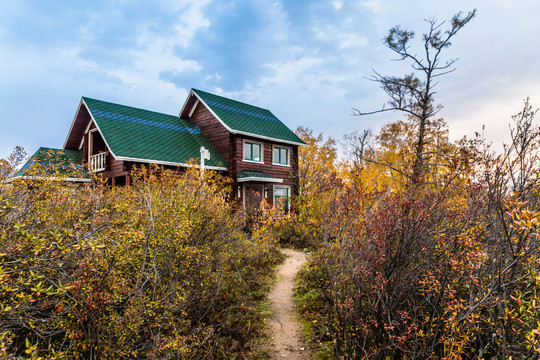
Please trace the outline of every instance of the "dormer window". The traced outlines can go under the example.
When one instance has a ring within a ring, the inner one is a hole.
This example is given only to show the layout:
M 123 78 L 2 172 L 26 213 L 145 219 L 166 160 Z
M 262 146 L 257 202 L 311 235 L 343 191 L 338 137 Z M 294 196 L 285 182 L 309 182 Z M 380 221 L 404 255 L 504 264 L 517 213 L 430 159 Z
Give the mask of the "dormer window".
M 258 162 L 262 162 L 262 144 L 260 143 L 251 142 L 245 141 L 244 143 L 243 156 L 243 160 L 246 161 Z
M 289 152 L 290 154 L 289 148 L 285 147 L 274 146 L 273 149 L 273 164 L 276 165 L 289 166 L 290 161 L 289 158 Z

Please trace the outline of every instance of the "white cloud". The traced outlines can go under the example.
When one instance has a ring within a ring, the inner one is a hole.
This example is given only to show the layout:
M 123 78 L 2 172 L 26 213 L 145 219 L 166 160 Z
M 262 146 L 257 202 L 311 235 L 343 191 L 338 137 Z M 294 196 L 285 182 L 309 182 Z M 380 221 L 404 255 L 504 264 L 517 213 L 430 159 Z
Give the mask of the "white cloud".
M 199 81 L 210 91 L 268 108 L 292 127 L 302 124 L 336 137 L 346 132 L 369 127 L 376 128 L 384 122 L 399 119 L 403 115 L 394 113 L 373 117 L 355 118 L 350 116 L 351 108 L 376 109 L 386 101 L 384 92 L 363 77 L 371 74 L 371 66 L 383 74 L 398 75 L 411 71 L 407 63 L 390 61 L 394 55 L 379 42 L 390 27 L 399 24 L 405 28 L 417 31 L 417 40 L 426 28 L 422 18 L 436 15 L 443 21 L 459 10 L 470 10 L 470 0 L 456 0 L 450 5 L 434 1 L 365 0 L 355 1 L 333 0 L 313 1 L 301 6 L 282 0 L 237 1 L 159 0 L 149 6 L 134 5 L 130 1 L 93 5 L 43 8 L 28 2 L 13 2 L 2 6 L 4 20 L 0 26 L 0 79 L 0 121 L 16 119 L 36 134 L 25 134 L 25 138 L 39 138 L 45 132 L 60 132 L 61 144 L 66 129 L 53 129 L 57 122 L 70 121 L 78 96 L 85 95 L 168 113 L 177 113 L 188 92 L 167 79 L 186 81 L 186 86 L 196 86 L 191 81 Z M 457 36 L 454 45 L 443 54 L 461 58 L 456 72 L 441 78 L 436 100 L 446 106 L 441 113 L 449 123 L 455 137 L 480 129 L 486 123 L 488 136 L 495 138 L 506 136 L 510 116 L 520 110 L 522 99 L 530 95 L 533 106 L 540 106 L 540 57 L 536 56 L 534 44 L 540 33 L 533 18 L 540 8 L 537 2 L 513 2 L 478 0 L 473 5 L 478 7 L 478 16 Z M 42 110 L 24 108 L 28 98 L 45 106 L 58 107 L 45 124 L 41 119 L 46 115 Z M 224 45 L 218 60 L 206 54 L 217 51 L 199 38 L 202 34 L 213 45 Z M 17 130 L 8 130 L 1 122 L 3 132 L 12 138 Z M 10 140 L 4 135 L 0 140 L 0 146 Z M 238 14 L 251 14 L 253 18 L 239 18 Z M 44 141 L 40 144 L 54 146 L 54 142 Z M 147 15 L 140 8 L 152 9 Z M 58 21 L 59 26 L 51 26 L 51 21 Z
M 210 80 L 214 80 L 218 81 L 221 80 L 221 76 L 217 72 L 212 75 L 206 75 L 204 79 L 208 81 Z
M 209 20 L 204 16 L 202 9 L 209 1 L 186 1 L 178 3 L 176 7 L 172 7 L 173 11 L 182 10 L 176 23 L 171 25 L 171 31 L 168 35 L 158 34 L 153 30 L 155 24 L 148 23 L 137 37 L 135 46 L 116 50 L 122 54 L 124 61 L 119 62 L 110 67 L 105 67 L 97 61 L 86 61 L 80 57 L 79 63 L 83 63 L 90 68 L 109 76 L 120 80 L 125 87 L 131 92 L 131 96 L 136 95 L 134 101 L 144 99 L 141 106 L 151 102 L 155 104 L 163 103 L 167 99 L 180 99 L 187 94 L 185 89 L 178 88 L 171 82 L 160 77 L 160 73 L 167 72 L 177 74 L 188 72 L 200 72 L 202 68 L 198 62 L 178 54 L 178 49 L 188 49 L 193 43 L 197 32 L 206 29 L 210 24 Z M 120 88 L 121 84 L 112 86 Z
M 340 10 L 341 9 L 343 5 L 343 1 L 333 1 L 332 4 L 336 10 Z
M 280 85 L 292 81 L 297 83 L 301 78 L 305 80 L 311 76 L 316 74 L 315 68 L 322 64 L 322 59 L 311 57 L 304 57 L 290 62 L 278 62 L 265 64 L 263 67 L 273 70 L 273 75 L 261 77 L 260 80 L 262 86 L 275 85 Z
M 260 11 L 266 14 L 265 18 L 269 24 L 262 29 L 260 38 L 264 39 L 270 39 L 277 44 L 288 46 L 288 43 L 290 35 L 290 24 L 286 14 L 283 9 L 282 5 L 278 2 L 263 2 L 260 6 Z
M 191 44 L 197 31 L 210 27 L 210 21 L 206 18 L 202 12 L 202 8 L 207 5 L 211 1 L 195 1 L 190 4 L 187 10 L 182 12 L 179 23 L 174 26 L 175 33 L 168 40 L 185 48 Z
M 88 96 L 173 114 L 177 113 L 187 95 L 187 91 L 159 77 L 164 70 L 172 73 L 199 72 L 202 66 L 196 61 L 177 52 L 192 46 L 198 32 L 208 28 L 210 23 L 203 13 L 203 9 L 210 1 L 173 1 L 160 3 L 171 12 L 180 11 L 174 23 L 153 23 L 153 17 L 140 17 L 145 21 L 127 24 L 130 28 L 114 39 L 104 39 L 104 34 L 111 31 L 111 25 L 115 21 L 125 21 L 124 8 L 116 6 L 83 13 L 68 9 L 81 19 L 78 28 L 74 28 L 69 39 L 58 33 L 58 38 L 38 41 L 27 41 L 23 47 L 16 42 L 1 42 L 0 47 L 0 56 L 3 60 L 0 69 L 1 87 L 0 116 L 4 133 L 10 133 L 11 139 L 0 138 L 0 153 L 7 153 L 14 145 L 21 144 L 33 152 L 40 145 L 61 146 L 66 131 L 65 124 L 70 122 L 80 96 Z M 4 119 L 13 118 L 13 114 L 19 114 L 16 120 L 30 130 L 23 136 L 14 129 L 4 128 Z M 31 98 L 34 106 L 29 109 L 18 108 L 16 99 Z M 54 13 L 42 15 L 47 18 L 54 18 Z M 7 34 L 5 28 L 0 26 L 0 33 Z
M 197 7 L 195 8 L 201 9 L 213 1 L 211 0 L 159 0 L 154 2 L 163 9 L 163 11 L 176 13 L 181 11 L 187 8 L 192 8 Z
M 280 61 L 264 64 L 265 68 L 271 70 L 269 75 L 262 76 L 247 85 L 242 91 L 225 93 L 223 95 L 269 109 L 287 125 L 293 129 L 301 125 L 310 127 L 317 132 L 323 132 L 327 135 L 339 137 L 344 133 L 342 126 L 336 126 L 350 119 L 350 111 L 351 107 L 346 98 L 343 85 L 351 77 L 346 74 L 326 70 L 325 59 L 321 57 L 303 56 L 291 61 Z
M 381 0 L 366 0 L 361 2 L 361 6 L 365 9 L 370 11 L 376 14 L 378 14 L 382 13 L 386 11 L 386 7 Z

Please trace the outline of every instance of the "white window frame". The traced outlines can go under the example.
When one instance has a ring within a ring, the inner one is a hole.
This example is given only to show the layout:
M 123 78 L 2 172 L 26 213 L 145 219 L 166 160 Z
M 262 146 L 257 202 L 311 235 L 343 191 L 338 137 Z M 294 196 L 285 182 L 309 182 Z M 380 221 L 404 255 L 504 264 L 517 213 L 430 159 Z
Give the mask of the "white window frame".
M 272 201 L 274 209 L 276 206 L 276 189 L 287 189 L 288 196 L 287 197 L 287 213 L 289 213 L 291 208 L 291 188 L 290 186 L 282 185 L 274 185 L 273 188 Z
M 278 166 L 290 167 L 291 153 L 291 148 L 286 146 L 274 145 L 272 145 L 272 164 Z M 274 161 L 274 149 L 276 149 L 276 148 L 280 149 L 284 149 L 287 150 L 287 164 L 285 164 L 279 163 Z
M 264 164 L 264 143 L 261 142 L 248 140 L 244 139 L 242 143 L 242 161 L 252 163 Z M 247 143 L 255 145 L 260 145 L 260 161 L 246 159 L 245 148 L 245 144 Z

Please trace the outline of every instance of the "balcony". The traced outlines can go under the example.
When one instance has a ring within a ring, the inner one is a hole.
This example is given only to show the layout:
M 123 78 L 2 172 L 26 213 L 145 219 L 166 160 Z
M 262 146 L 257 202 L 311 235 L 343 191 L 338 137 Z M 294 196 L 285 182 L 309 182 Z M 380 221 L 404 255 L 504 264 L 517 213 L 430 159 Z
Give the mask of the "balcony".
M 90 156 L 90 170 L 94 173 L 106 170 L 106 158 L 107 152 L 103 152 L 98 154 Z

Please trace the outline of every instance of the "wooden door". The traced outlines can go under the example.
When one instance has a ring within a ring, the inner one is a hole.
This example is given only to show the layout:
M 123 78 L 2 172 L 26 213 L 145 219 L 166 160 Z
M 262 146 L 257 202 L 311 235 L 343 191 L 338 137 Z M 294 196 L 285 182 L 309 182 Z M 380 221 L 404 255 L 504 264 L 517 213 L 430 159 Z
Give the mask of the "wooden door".
M 260 212 L 261 208 L 261 204 L 264 198 L 264 190 L 263 185 L 245 185 L 245 208 L 248 213 L 254 213 Z
M 245 224 L 246 228 L 251 231 L 254 225 L 258 220 L 262 214 L 262 203 L 264 199 L 264 189 L 263 185 L 245 185 L 245 214 L 246 212 Z

